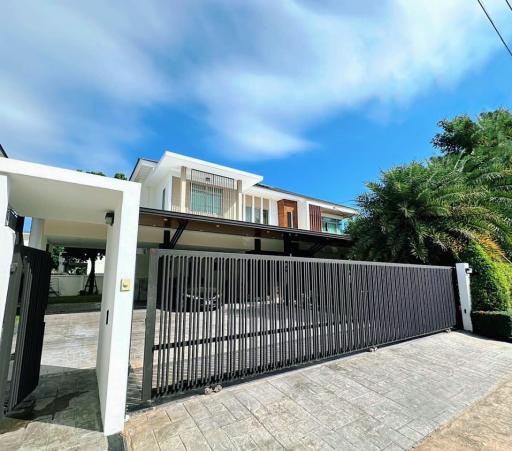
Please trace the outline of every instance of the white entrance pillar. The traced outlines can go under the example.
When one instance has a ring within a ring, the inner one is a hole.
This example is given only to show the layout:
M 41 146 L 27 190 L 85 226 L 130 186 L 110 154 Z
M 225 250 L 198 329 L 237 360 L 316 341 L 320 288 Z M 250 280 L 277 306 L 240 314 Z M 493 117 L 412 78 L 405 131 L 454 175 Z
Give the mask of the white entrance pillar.
M 42 250 L 46 250 L 47 239 L 44 232 L 45 226 L 45 220 L 37 218 L 32 218 L 30 234 L 29 241 L 29 247 L 30 247 Z
M 471 315 L 472 303 L 471 303 L 470 280 L 470 275 L 471 271 L 468 263 L 456 263 L 456 271 L 462 316 L 464 330 L 472 332 L 473 330 Z
M 0 175 L 0 328 L 2 327 L 6 303 L 7 293 L 10 275 L 10 270 L 14 248 L 15 236 L 14 232 L 8 227 L 6 225 L 6 220 L 8 207 L 9 191 L 9 182 L 6 175 Z
M 122 193 L 122 199 L 114 212 L 114 224 L 108 227 L 103 288 L 99 332 L 96 368 L 98 383 L 101 412 L 105 436 L 123 431 L 124 425 L 132 316 L 133 302 L 133 293 L 135 269 L 139 210 L 140 185 L 135 184 Z

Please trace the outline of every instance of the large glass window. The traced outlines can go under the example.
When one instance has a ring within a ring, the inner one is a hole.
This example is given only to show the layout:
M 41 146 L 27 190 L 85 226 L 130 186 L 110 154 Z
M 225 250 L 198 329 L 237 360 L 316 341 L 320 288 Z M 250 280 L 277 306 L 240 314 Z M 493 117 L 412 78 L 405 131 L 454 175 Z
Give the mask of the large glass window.
M 322 217 L 322 231 L 329 233 L 336 234 L 343 234 L 345 230 L 346 223 L 344 219 L 340 219 L 329 217 Z
M 259 208 L 255 208 L 254 211 L 254 222 L 258 224 L 261 223 L 261 209 Z
M 245 209 L 245 221 L 250 222 L 252 222 L 252 207 L 250 206 L 246 206 Z
M 162 210 L 166 210 L 166 190 L 164 187 L 162 194 L 162 201 L 161 206 Z
M 223 193 L 221 188 L 195 183 L 191 183 L 191 196 L 190 203 L 192 213 L 200 213 L 209 215 L 222 216 Z
M 287 227 L 292 228 L 293 228 L 293 212 L 289 211 L 286 213 L 287 223 Z
M 269 211 L 267 209 L 263 209 L 263 224 L 269 224 Z

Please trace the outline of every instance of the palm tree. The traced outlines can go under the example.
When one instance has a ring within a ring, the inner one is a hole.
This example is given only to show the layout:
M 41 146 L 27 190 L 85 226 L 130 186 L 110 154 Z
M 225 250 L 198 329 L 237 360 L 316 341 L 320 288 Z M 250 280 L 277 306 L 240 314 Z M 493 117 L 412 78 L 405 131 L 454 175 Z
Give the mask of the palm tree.
M 353 257 L 358 259 L 400 262 L 414 262 L 438 264 L 452 264 L 469 243 L 476 243 L 495 258 L 504 258 L 512 247 L 512 226 L 509 213 L 512 206 L 512 192 L 509 185 L 509 173 L 498 165 L 491 164 L 481 165 L 475 164 L 477 157 L 458 154 L 431 159 L 427 164 L 414 163 L 398 167 L 383 173 L 379 182 L 367 184 L 368 190 L 357 199 L 362 214 L 349 225 L 349 232 L 354 241 Z

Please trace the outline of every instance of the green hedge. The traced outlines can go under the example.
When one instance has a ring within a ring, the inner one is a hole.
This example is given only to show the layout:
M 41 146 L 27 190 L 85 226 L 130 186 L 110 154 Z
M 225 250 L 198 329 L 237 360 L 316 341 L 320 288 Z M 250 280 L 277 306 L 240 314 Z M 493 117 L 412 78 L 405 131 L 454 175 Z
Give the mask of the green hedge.
M 512 337 L 512 311 L 498 311 L 494 312 L 478 311 L 473 311 L 471 314 L 474 333 L 492 338 L 511 339 Z
M 503 262 L 505 263 L 498 263 L 497 265 L 500 271 L 502 272 L 506 279 L 509 295 L 509 302 L 508 309 L 512 311 L 512 265 L 511 263 L 507 263 Z
M 471 286 L 472 308 L 476 311 L 507 311 L 510 307 L 510 292 L 509 283 L 506 275 L 500 264 L 491 259 L 482 247 L 472 242 L 465 250 L 461 256 L 463 260 L 468 262 L 473 269 L 473 273 L 471 277 Z

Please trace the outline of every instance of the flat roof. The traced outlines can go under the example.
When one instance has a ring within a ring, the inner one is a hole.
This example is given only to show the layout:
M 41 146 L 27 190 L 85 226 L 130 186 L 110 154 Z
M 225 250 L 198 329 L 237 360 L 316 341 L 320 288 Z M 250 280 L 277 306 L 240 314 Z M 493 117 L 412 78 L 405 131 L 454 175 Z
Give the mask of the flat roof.
M 248 222 L 207 216 L 141 207 L 139 217 L 139 225 L 176 229 L 181 221 L 188 221 L 187 230 L 253 237 L 258 238 L 281 239 L 287 236 L 293 239 L 299 239 L 304 241 L 315 242 L 327 241 L 333 244 L 348 246 L 353 242 L 347 234 L 342 235 L 269 225 L 252 223 Z

